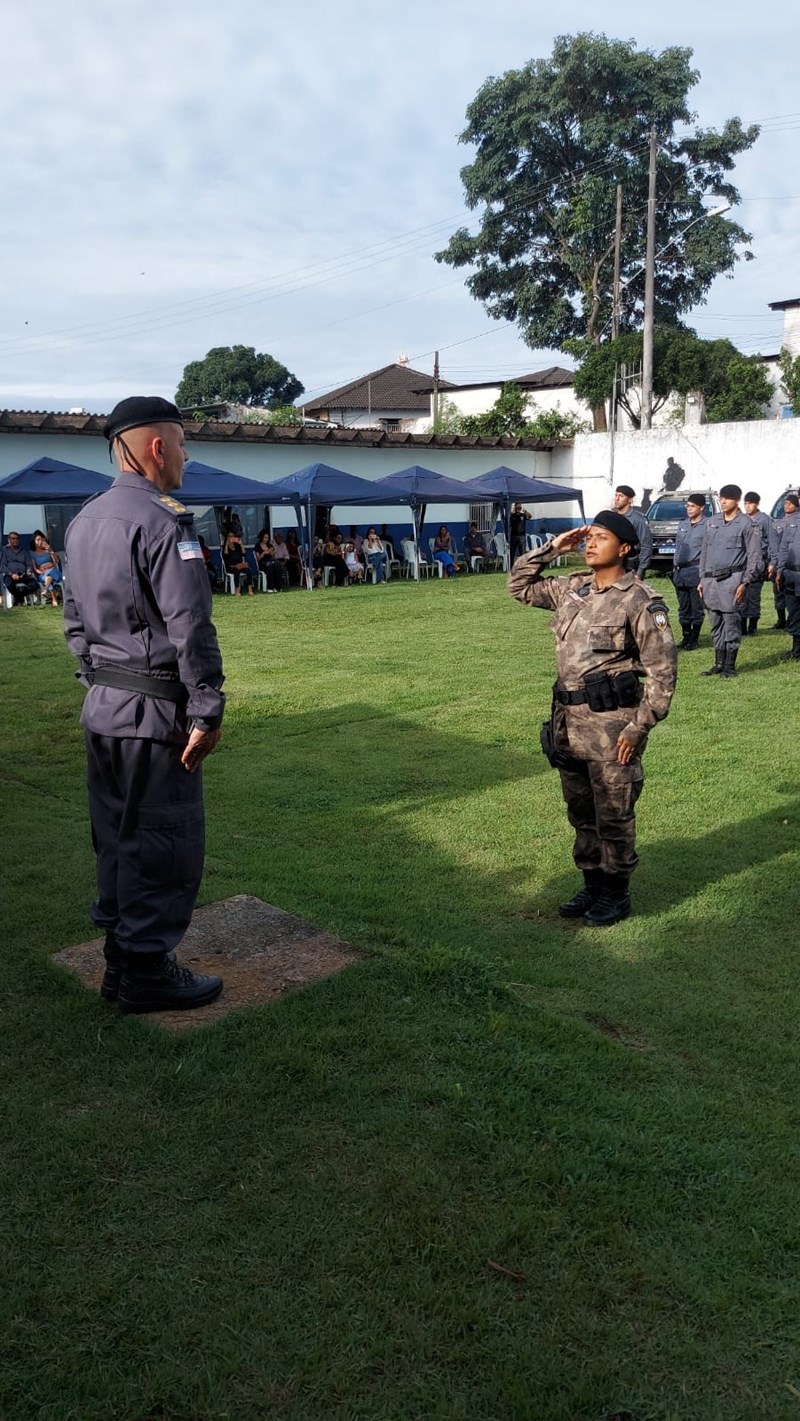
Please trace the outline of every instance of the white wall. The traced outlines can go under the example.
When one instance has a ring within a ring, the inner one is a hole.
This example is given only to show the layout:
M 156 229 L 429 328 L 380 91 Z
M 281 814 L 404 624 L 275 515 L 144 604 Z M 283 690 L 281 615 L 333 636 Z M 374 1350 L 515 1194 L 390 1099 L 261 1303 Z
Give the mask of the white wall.
M 550 457 L 550 476 L 554 482 L 577 486 L 583 491 L 587 515 L 611 505 L 613 490 L 620 482 L 634 486 L 638 502 L 645 488 L 660 490 L 669 455 L 687 472 L 682 488 L 686 490 L 712 488 L 717 490 L 727 482 L 761 493 L 762 507 L 768 512 L 776 498 L 789 487 L 796 489 L 800 480 L 800 419 L 772 420 L 706 425 L 685 429 L 665 428 L 616 434 L 613 475 L 610 466 L 609 435 L 600 434 L 579 435 L 572 446 L 554 450 Z

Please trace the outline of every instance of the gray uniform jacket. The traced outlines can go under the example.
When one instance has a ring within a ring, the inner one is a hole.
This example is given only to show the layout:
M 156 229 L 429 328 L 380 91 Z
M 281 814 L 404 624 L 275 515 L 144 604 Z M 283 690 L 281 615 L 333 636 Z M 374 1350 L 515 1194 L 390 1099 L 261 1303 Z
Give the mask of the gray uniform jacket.
M 631 560 L 631 565 L 639 577 L 643 577 L 651 561 L 653 543 L 649 524 L 643 512 L 633 505 L 624 516 L 631 522 L 636 530 L 639 541 L 639 552 L 638 561 Z
M 777 571 L 788 591 L 796 596 L 800 593 L 800 511 L 781 520 L 784 526 L 779 541 L 779 548 L 777 564 Z
M 220 726 L 224 709 L 222 660 L 211 616 L 211 592 L 191 513 L 179 502 L 136 473 L 120 474 L 109 490 L 86 503 L 67 530 L 68 582 L 64 602 L 65 634 L 70 651 L 81 661 L 80 676 L 90 683 L 81 718 L 85 729 L 100 735 L 185 743 L 189 722 L 206 731 Z M 187 695 L 185 708 L 169 700 L 107 686 L 90 684 L 92 670 L 102 666 L 173 680 L 177 675 Z
M 676 537 L 676 545 L 673 561 L 673 582 L 676 588 L 696 588 L 700 580 L 700 560 L 706 520 L 702 517 L 694 523 L 689 519 L 683 520 L 678 527 Z
M 610 587 L 599 589 L 590 571 L 563 577 L 543 577 L 543 570 L 555 555 L 550 541 L 544 547 L 517 560 L 508 579 L 508 592 L 523 604 L 552 611 L 551 629 L 555 632 L 558 681 L 565 690 L 580 690 L 588 673 L 632 671 L 643 680 L 642 695 L 637 706 L 595 713 L 585 704 L 554 707 L 554 727 L 558 743 L 578 758 L 590 760 L 615 760 L 617 737 L 621 734 L 642 753 L 650 729 L 666 716 L 675 689 L 677 656 L 666 608 L 661 596 L 628 572 Z
M 706 520 L 700 560 L 700 583 L 703 589 L 703 599 L 708 610 L 727 612 L 736 611 L 735 590 L 741 583 L 748 585 L 759 577 L 762 565 L 761 532 L 746 514 L 739 511 L 727 522 L 721 512 Z
M 777 534 L 774 522 L 766 513 L 760 511 L 751 516 L 751 520 L 759 529 L 761 539 L 762 557 L 765 572 L 767 566 L 774 566 L 777 558 Z

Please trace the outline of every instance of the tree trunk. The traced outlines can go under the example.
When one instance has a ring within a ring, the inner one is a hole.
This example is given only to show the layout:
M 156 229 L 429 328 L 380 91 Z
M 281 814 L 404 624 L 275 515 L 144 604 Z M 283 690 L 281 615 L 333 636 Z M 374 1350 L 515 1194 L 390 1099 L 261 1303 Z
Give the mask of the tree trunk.
M 605 402 L 603 402 L 592 408 L 593 428 L 594 432 L 607 432 L 608 427 Z

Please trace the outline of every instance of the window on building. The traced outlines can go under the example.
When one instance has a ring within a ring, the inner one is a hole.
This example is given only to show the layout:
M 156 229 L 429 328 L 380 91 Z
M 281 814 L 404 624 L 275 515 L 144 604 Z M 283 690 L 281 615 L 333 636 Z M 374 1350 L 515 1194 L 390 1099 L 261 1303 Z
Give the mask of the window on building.
M 493 515 L 494 505 L 491 503 L 476 503 L 469 505 L 469 521 L 477 524 L 479 531 L 484 532 L 492 532 L 494 525 L 494 520 Z
M 387 432 L 399 432 L 401 428 L 401 422 L 399 418 L 383 418 L 379 421 L 382 428 Z

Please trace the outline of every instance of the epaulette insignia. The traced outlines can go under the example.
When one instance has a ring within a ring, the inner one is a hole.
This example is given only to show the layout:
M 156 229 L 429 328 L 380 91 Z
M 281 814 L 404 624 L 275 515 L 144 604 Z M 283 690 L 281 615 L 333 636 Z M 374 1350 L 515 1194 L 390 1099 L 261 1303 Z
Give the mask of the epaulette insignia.
M 182 514 L 188 512 L 187 508 L 180 502 L 168 495 L 158 495 L 152 500 L 157 504 L 167 509 L 174 514 Z

